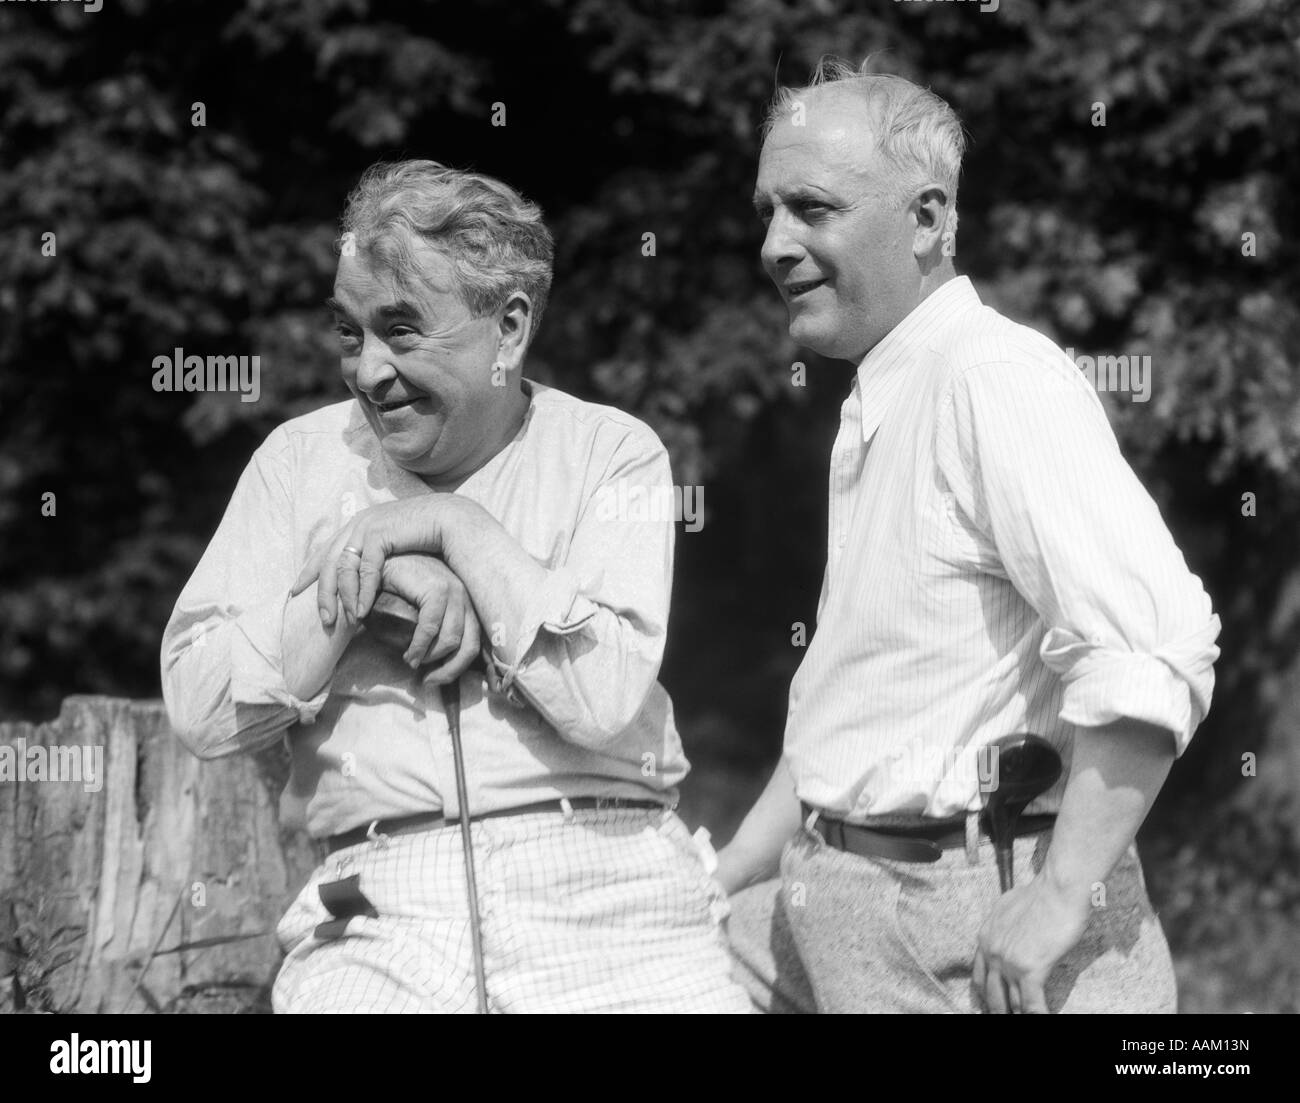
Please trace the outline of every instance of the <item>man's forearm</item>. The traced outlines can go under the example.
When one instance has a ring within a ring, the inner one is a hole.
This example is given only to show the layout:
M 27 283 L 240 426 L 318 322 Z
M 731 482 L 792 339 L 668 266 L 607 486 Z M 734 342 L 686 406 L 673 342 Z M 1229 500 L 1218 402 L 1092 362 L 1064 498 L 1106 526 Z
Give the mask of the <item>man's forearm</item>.
M 731 841 L 719 854 L 718 880 L 729 893 L 770 878 L 777 873 L 781 854 L 786 843 L 798 830 L 803 819 L 792 776 L 783 756 L 778 762 L 767 785 Z
M 549 572 L 526 552 L 514 538 L 487 512 L 473 503 L 465 502 L 444 532 L 442 554 L 447 564 L 468 590 L 481 624 L 497 655 L 508 664 L 517 662 L 515 634 L 533 597 L 546 580 Z
M 340 614 L 328 628 L 322 625 L 313 585 L 286 603 L 282 639 L 283 674 L 288 692 L 304 702 L 319 693 L 331 676 L 342 654 L 359 630 L 356 625 L 349 624 L 346 617 Z
M 1124 720 L 1100 727 L 1078 729 L 1069 776 L 1043 872 L 1048 884 L 1066 899 L 1082 902 L 1090 897 L 1094 885 L 1105 879 L 1133 841 L 1174 762 L 1174 744 L 1171 732 L 1142 722 Z

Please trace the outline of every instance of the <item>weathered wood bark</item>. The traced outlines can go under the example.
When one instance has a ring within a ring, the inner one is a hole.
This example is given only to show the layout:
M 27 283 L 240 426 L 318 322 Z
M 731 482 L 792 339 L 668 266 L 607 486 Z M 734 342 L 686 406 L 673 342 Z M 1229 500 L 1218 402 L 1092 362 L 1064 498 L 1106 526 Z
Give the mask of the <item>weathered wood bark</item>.
M 86 780 L 24 780 L 0 781 L 0 941 L 10 944 L 11 961 L 0 958 L 0 976 L 15 967 L 30 1002 L 37 1009 L 87 1012 L 203 1008 L 202 993 L 255 992 L 266 985 L 280 960 L 273 932 L 276 921 L 319 859 L 315 845 L 305 835 L 280 831 L 274 760 L 244 756 L 201 763 L 171 734 L 161 702 L 136 702 L 100 697 L 70 697 L 53 724 L 0 723 L 0 755 L 6 743 L 35 760 L 30 748 L 90 748 L 101 748 L 103 777 Z M 176 952 L 197 941 L 247 933 L 258 937 Z M 65 749 L 62 767 L 65 778 L 73 756 Z

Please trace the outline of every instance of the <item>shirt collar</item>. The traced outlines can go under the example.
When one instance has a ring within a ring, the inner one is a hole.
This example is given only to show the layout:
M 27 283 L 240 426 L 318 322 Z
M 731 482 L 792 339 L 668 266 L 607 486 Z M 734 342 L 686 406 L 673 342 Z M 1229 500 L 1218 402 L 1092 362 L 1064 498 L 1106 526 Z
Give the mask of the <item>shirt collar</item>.
M 862 435 L 864 442 L 870 440 L 879 426 L 891 399 L 907 373 L 905 369 L 927 350 L 932 335 L 955 317 L 982 302 L 967 276 L 958 276 L 946 282 L 927 296 L 875 346 L 865 356 L 857 368 L 855 382 L 859 389 L 862 408 Z

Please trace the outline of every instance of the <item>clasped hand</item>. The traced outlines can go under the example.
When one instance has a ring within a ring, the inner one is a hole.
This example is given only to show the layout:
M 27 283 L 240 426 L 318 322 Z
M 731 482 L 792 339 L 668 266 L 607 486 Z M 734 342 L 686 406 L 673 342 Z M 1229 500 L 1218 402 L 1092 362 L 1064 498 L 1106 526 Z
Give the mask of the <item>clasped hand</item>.
M 305 567 L 291 588 L 293 597 L 317 582 L 317 605 L 323 626 L 333 626 L 341 609 L 348 624 L 359 624 L 369 614 L 380 591 L 389 591 L 418 609 L 417 626 L 402 659 L 414 669 L 436 663 L 423 676 L 426 683 L 441 684 L 453 681 L 477 658 L 481 645 L 480 625 L 470 596 L 464 584 L 438 555 L 444 550 L 445 530 L 454 495 L 432 494 L 424 497 L 388 503 L 364 510 L 342 527 L 316 559 Z

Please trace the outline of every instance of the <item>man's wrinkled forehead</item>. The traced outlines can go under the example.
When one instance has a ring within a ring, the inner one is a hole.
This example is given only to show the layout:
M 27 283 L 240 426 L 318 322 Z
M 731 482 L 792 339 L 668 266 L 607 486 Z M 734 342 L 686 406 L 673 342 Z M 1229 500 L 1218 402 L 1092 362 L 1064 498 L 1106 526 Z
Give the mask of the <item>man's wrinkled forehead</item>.
M 760 159 L 759 182 L 762 187 L 765 169 L 777 169 L 782 176 L 794 173 L 809 183 L 845 182 L 848 178 L 869 176 L 875 159 L 869 108 L 860 98 L 843 93 L 817 89 L 789 105 L 778 119 L 764 142 Z

